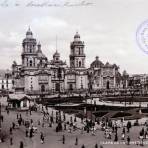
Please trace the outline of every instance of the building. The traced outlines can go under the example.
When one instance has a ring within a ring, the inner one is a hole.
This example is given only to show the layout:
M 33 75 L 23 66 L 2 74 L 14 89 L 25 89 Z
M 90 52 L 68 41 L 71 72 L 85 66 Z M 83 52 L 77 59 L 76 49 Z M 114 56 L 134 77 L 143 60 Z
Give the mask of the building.
M 31 97 L 27 95 L 23 94 L 9 94 L 8 97 L 8 107 L 12 109 L 13 108 L 21 110 L 28 110 L 29 108 L 29 107 L 33 106 L 33 102 L 31 101 Z
M 121 76 L 118 70 L 119 70 L 119 67 L 115 64 L 111 64 L 108 62 L 107 61 L 105 65 L 102 61 L 100 61 L 98 56 L 96 56 L 96 58 L 90 65 L 89 71 L 90 81 L 90 88 L 94 90 L 102 89 L 119 88 L 120 86 L 120 82 Z
M 104 64 L 100 61 L 97 56 L 95 61 L 91 63 L 90 68 L 87 68 L 85 64 L 86 57 L 85 50 L 85 45 L 83 41 L 82 42 L 78 31 L 74 36 L 74 40 L 70 44 L 70 53 L 69 58 L 70 66 L 67 65 L 65 61 L 61 60 L 60 55 L 56 49 L 55 53 L 53 55 L 53 59 L 50 60 L 43 54 L 41 44 L 37 42 L 33 35 L 32 30 L 31 32 L 30 27 L 26 33 L 26 36 L 22 43 L 22 53 L 21 55 L 22 63 L 18 64 L 14 61 L 12 65 L 13 86 L 15 91 L 18 92 L 33 93 L 37 95 L 42 94 L 60 93 L 69 92 L 80 92 L 84 91 L 85 92 L 90 89 L 113 88 L 119 87 L 120 81 L 120 74 L 118 70 L 120 68 L 115 64 L 112 65 L 108 63 Z
M 0 74 L 0 90 L 3 91 L 8 91 L 6 90 L 12 91 L 13 87 L 13 81 L 11 71 L 7 70 L 6 71 L 5 70 L 1 76 Z

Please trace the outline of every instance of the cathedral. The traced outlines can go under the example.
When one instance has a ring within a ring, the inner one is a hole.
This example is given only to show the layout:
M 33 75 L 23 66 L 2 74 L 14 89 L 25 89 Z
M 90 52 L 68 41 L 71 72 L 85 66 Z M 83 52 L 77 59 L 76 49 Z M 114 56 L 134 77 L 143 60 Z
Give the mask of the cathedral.
M 89 69 L 85 64 L 86 57 L 85 50 L 85 45 L 83 41 L 82 42 L 78 31 L 74 36 L 74 40 L 70 43 L 69 66 L 67 65 L 65 61 L 61 60 L 60 55 L 56 49 L 55 53 L 53 55 L 53 59 L 49 60 L 46 56 L 42 51 L 42 47 L 40 43 L 37 43 L 37 41 L 34 37 L 30 27 L 26 33 L 26 37 L 22 42 L 22 50 L 21 59 L 22 63 L 17 65 L 16 61 L 13 62 L 12 67 L 13 87 L 16 92 L 24 92 L 28 94 L 31 93 L 37 94 L 44 93 L 52 94 L 53 93 L 62 93 L 67 92 L 87 91 L 91 89 L 93 90 L 104 89 L 115 88 L 119 87 L 120 83 L 120 78 L 119 67 L 115 64 L 109 64 L 108 61 L 105 65 L 100 61 L 98 55 L 95 60 L 91 63 Z

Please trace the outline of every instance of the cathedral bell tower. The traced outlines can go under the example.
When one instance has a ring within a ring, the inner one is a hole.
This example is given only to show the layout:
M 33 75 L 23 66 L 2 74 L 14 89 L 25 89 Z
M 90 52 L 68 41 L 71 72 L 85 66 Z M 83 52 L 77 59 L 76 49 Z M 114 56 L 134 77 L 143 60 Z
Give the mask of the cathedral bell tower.
M 84 46 L 84 41 L 83 43 L 80 39 L 80 35 L 78 33 L 77 31 L 74 37 L 74 41 L 73 41 L 70 46 L 71 52 L 69 57 L 70 59 L 70 67 L 76 69 L 81 69 L 85 68 L 85 61 Z
M 37 46 L 36 40 L 37 39 L 33 38 L 33 34 L 31 30 L 30 31 L 30 27 L 26 33 L 26 38 L 23 40 L 22 45 L 23 50 L 22 53 L 22 66 L 26 68 L 31 68 L 32 66 L 32 68 L 37 66 L 37 62 L 36 59 L 37 55 L 36 50 L 36 44 Z

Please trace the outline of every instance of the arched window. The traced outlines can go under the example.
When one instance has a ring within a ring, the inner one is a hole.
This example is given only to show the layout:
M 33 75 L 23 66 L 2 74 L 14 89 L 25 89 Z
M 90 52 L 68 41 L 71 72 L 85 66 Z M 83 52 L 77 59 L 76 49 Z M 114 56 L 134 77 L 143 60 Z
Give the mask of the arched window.
M 45 85 L 41 85 L 41 92 L 45 92 Z
M 81 61 L 79 61 L 79 67 L 81 67 Z
M 60 83 L 56 83 L 55 85 L 55 89 L 56 91 L 60 91 Z
M 110 85 L 109 81 L 107 81 L 106 86 L 107 90 L 108 89 L 110 88 L 109 84 Z
M 26 66 L 30 65 L 28 63 L 28 58 L 26 58 L 27 62 L 26 61 Z
M 32 67 L 33 63 L 31 59 L 30 62 L 30 67 Z
M 73 85 L 71 84 L 69 84 L 69 90 L 73 91 L 71 90 L 73 90 Z
M 79 48 L 79 56 L 81 53 L 81 48 Z

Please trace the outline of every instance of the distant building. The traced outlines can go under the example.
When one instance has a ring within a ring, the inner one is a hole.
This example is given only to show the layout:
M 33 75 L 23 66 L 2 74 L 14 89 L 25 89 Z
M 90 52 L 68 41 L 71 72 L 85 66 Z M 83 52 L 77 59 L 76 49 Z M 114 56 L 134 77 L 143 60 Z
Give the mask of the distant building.
M 7 72 L 6 70 L 4 74 L 0 76 L 0 90 L 12 90 L 13 88 L 13 81 L 11 73 L 11 71 L 7 70 Z
M 142 91 L 144 94 L 148 94 L 148 74 L 133 74 L 129 76 L 128 83 L 128 87 L 130 87 L 136 89 L 142 89 Z

